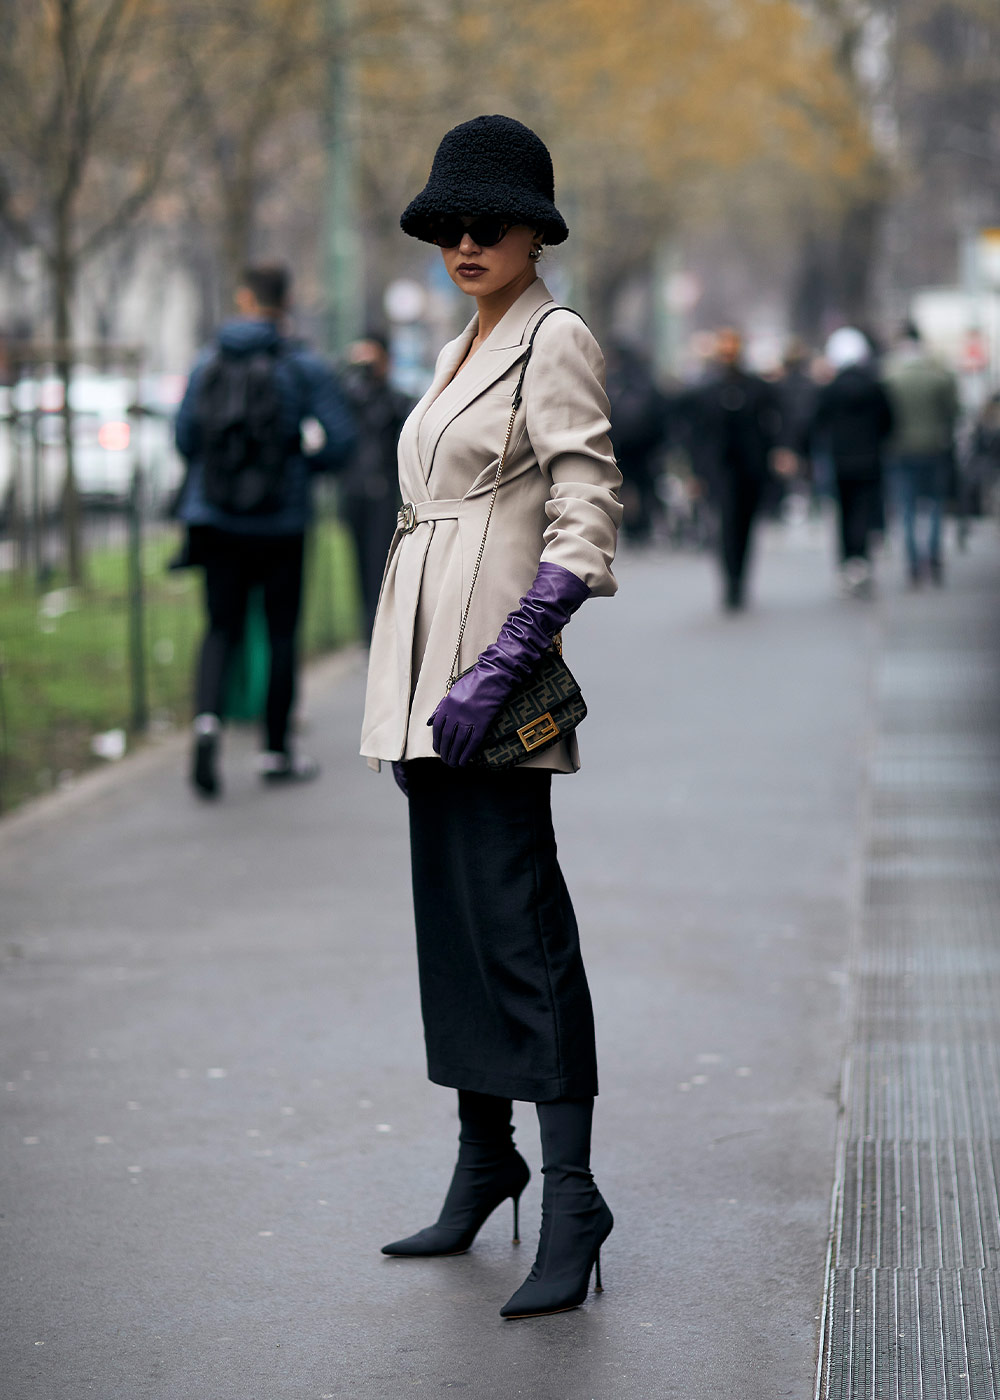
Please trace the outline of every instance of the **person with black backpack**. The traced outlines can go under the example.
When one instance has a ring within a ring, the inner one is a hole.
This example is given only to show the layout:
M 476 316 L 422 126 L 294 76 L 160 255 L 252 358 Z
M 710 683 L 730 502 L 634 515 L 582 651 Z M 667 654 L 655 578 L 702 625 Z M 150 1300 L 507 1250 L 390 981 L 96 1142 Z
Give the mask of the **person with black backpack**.
M 311 518 L 311 479 L 317 471 L 341 470 L 351 458 L 357 440 L 353 417 L 331 369 L 320 356 L 280 333 L 288 305 L 291 276 L 280 264 L 248 267 L 235 296 L 238 316 L 221 327 L 216 342 L 195 364 L 176 421 L 176 444 L 189 467 L 177 514 L 189 527 L 191 561 L 203 567 L 208 624 L 197 667 L 191 780 L 199 795 L 215 798 L 220 792 L 218 753 L 228 666 L 242 638 L 250 590 L 261 588 L 270 644 L 270 674 L 259 774 L 270 783 L 315 778 L 319 767 L 292 752 L 288 732 L 296 679 L 296 636 L 301 604 L 305 532 Z M 323 445 L 307 455 L 302 444 L 303 423 L 315 419 L 322 429 Z

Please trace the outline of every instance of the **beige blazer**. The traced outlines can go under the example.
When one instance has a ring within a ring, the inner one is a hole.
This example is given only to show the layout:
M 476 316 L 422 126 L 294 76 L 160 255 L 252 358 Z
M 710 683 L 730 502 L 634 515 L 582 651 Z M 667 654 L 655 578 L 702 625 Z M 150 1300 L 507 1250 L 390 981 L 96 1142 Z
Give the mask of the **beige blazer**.
M 446 689 L 522 359 L 534 324 L 554 299 L 538 279 L 521 296 L 454 379 L 477 328 L 476 319 L 440 352 L 432 384 L 404 424 L 398 448 L 401 497 L 410 507 L 411 529 L 398 528 L 390 547 L 371 644 L 361 752 L 372 762 L 435 756 L 428 721 Z M 583 579 L 595 595 L 611 596 L 618 588 L 611 569 L 622 510 L 617 493 L 621 481 L 610 442 L 603 355 L 581 318 L 569 313 L 549 316 L 540 328 L 532 352 L 457 670 L 472 666 L 480 652 L 494 642 L 505 619 L 534 581 L 540 559 L 559 564 Z M 524 765 L 572 772 L 579 766 L 575 737 L 527 761 Z

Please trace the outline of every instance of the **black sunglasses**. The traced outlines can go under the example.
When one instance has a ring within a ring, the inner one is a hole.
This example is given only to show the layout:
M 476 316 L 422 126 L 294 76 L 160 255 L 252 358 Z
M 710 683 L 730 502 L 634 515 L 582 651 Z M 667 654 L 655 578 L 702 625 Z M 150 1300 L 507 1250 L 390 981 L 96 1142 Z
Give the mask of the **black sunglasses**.
M 486 215 L 469 218 L 456 215 L 440 215 L 430 221 L 430 240 L 438 246 L 449 249 L 459 246 L 466 232 L 478 247 L 492 247 L 499 243 L 518 221 L 514 218 Z

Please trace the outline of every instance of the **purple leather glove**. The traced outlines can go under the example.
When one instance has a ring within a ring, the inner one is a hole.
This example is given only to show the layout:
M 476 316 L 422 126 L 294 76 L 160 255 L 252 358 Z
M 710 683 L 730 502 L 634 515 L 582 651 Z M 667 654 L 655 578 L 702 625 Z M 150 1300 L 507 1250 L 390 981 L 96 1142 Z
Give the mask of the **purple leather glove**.
M 557 634 L 590 593 L 589 587 L 570 571 L 558 565 L 542 561 L 532 587 L 520 601 L 518 609 L 510 613 L 495 643 L 482 652 L 473 668 L 459 679 L 438 705 L 427 723 L 433 726 L 433 748 L 449 766 L 466 766 L 481 745 L 494 717 L 513 688 L 528 677 Z
M 408 785 L 405 770 L 405 764 L 401 761 L 392 761 L 391 766 L 392 774 L 397 786 L 403 794 L 407 797 L 409 796 Z

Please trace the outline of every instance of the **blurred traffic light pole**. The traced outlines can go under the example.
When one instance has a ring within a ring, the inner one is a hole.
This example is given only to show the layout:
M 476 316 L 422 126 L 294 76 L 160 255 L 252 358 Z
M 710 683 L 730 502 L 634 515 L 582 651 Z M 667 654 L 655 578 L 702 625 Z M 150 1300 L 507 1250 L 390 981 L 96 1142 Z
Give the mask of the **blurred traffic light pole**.
M 326 0 L 325 21 L 330 54 L 328 73 L 325 131 L 326 163 L 326 191 L 324 230 L 325 347 L 334 355 L 341 356 L 350 342 L 361 334 L 364 304 L 364 271 L 358 221 L 357 175 L 358 157 L 352 45 L 352 0 Z

